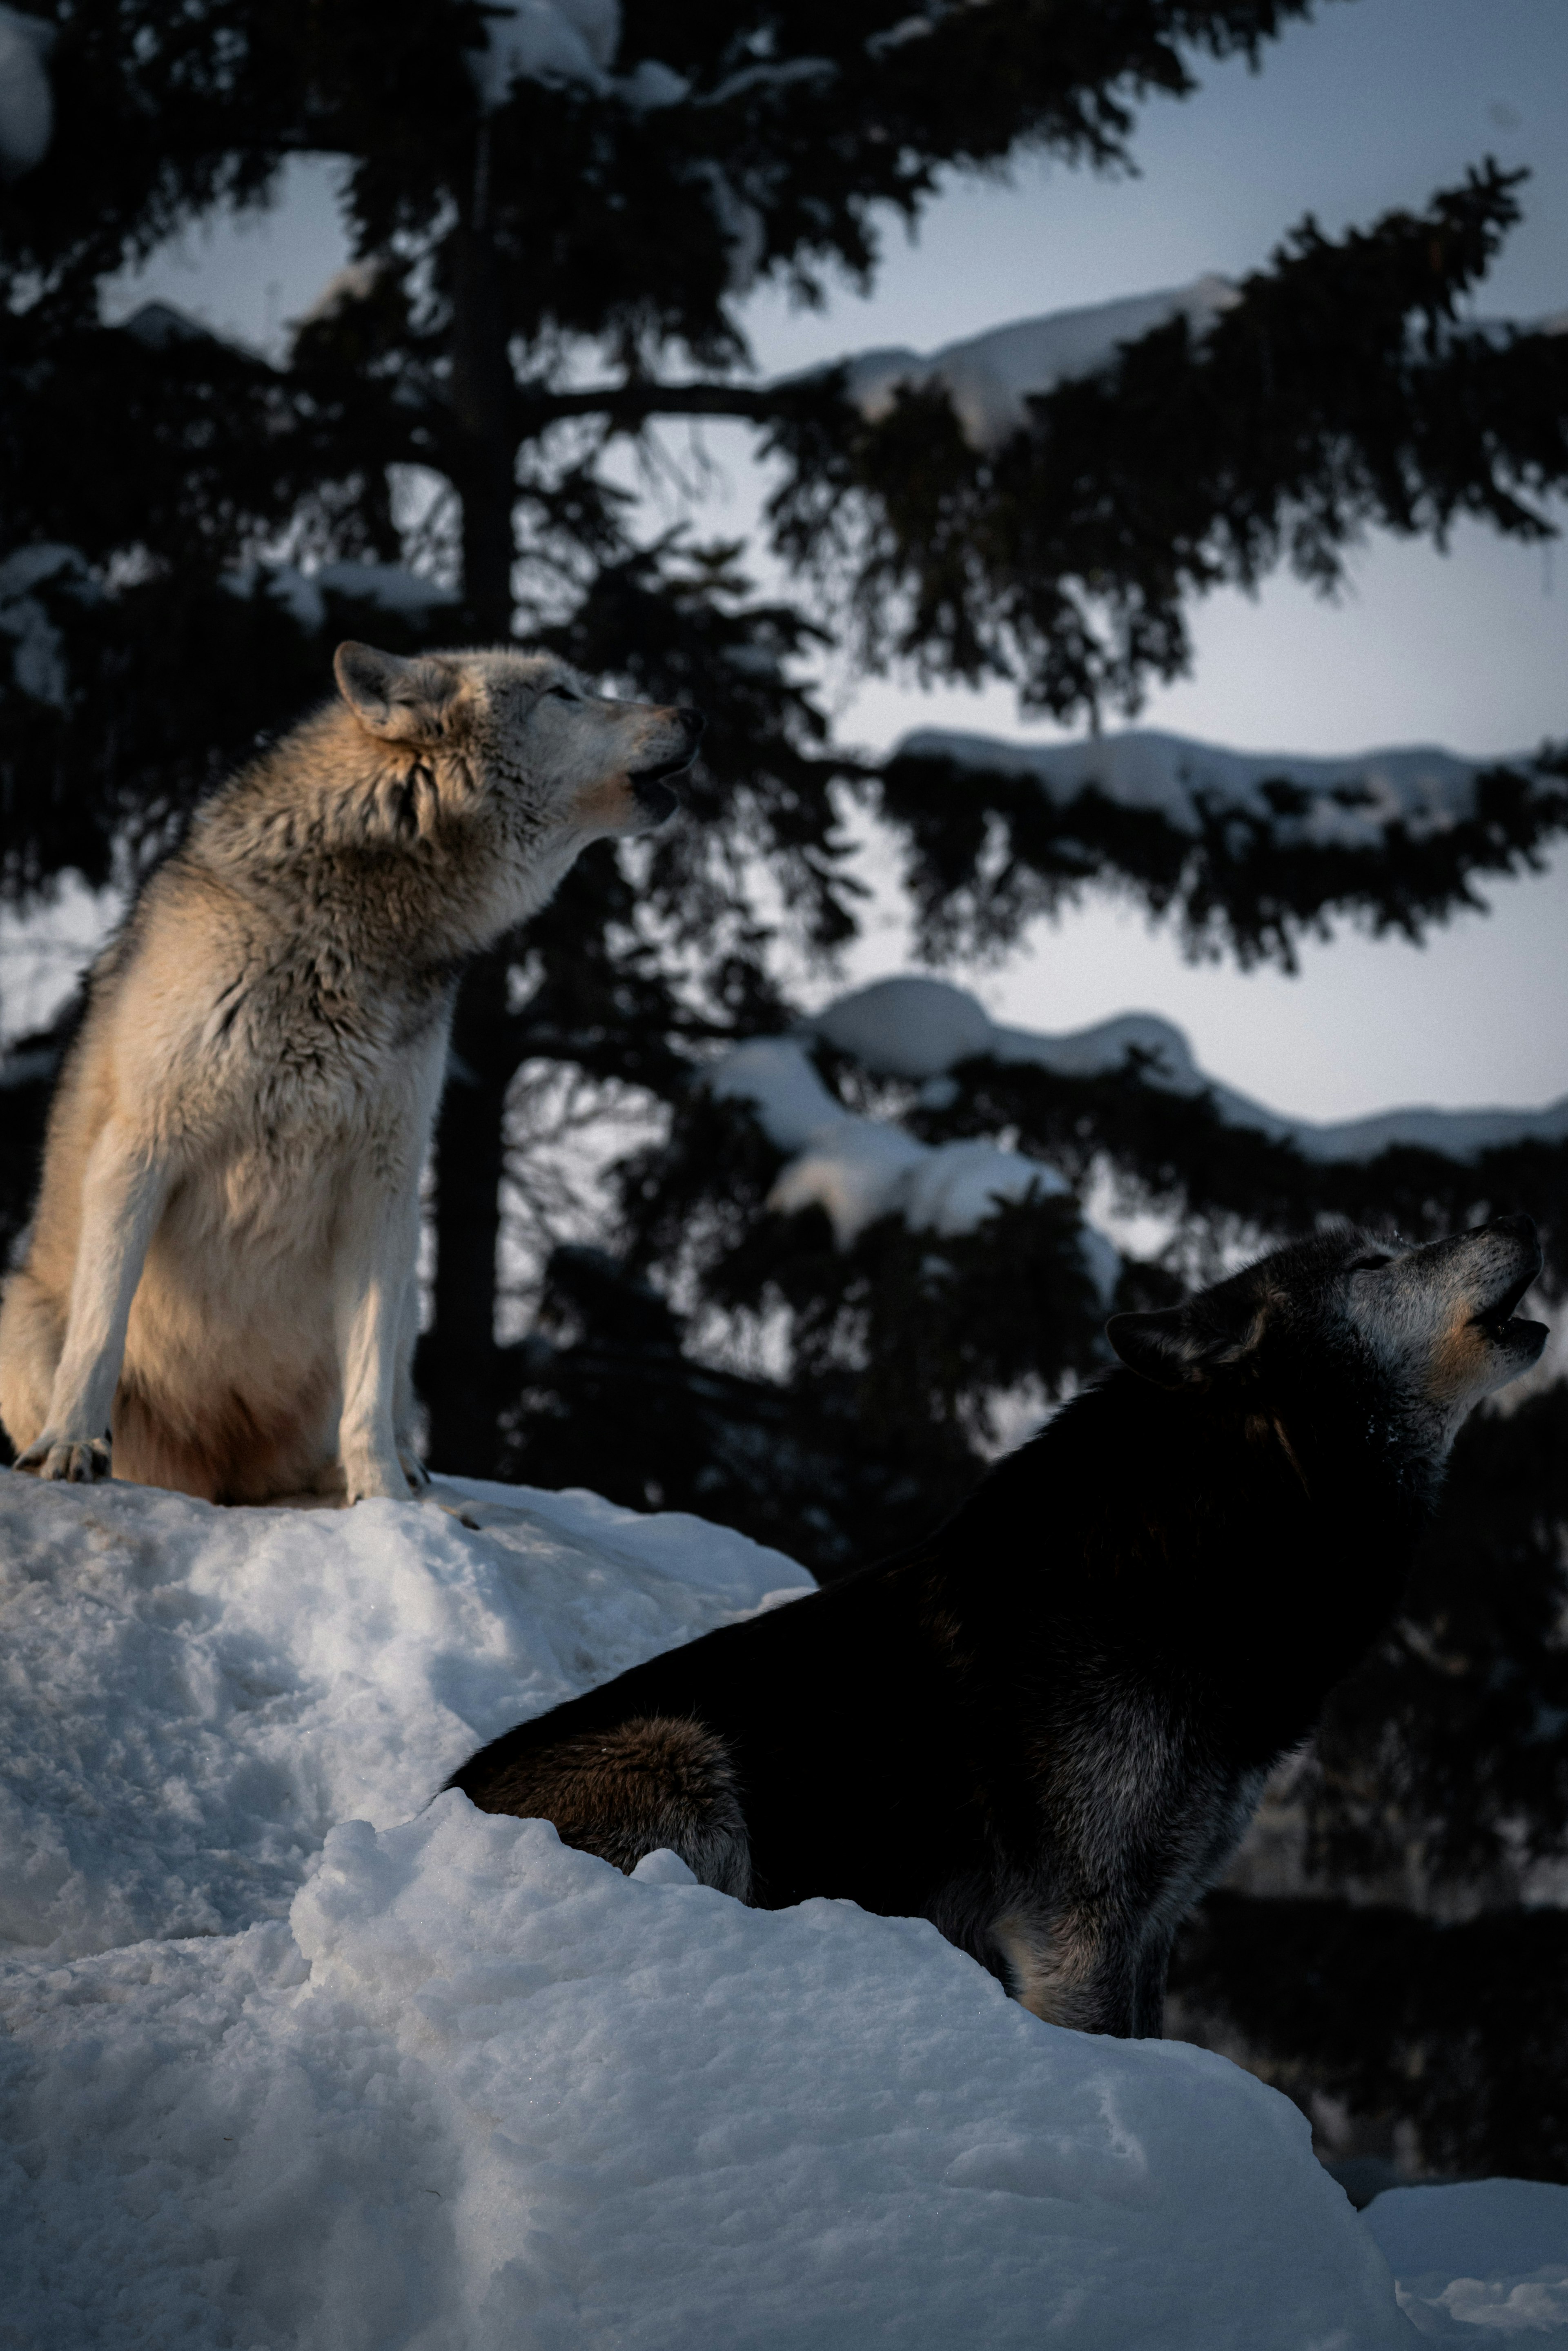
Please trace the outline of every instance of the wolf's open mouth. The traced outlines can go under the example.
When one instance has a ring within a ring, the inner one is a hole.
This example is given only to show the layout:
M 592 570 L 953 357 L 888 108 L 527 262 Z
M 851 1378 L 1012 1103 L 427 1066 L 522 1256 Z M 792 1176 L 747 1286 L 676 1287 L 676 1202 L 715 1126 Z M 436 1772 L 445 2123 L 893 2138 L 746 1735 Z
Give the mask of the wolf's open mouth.
M 1533 1263 L 1527 1266 L 1495 1301 L 1476 1312 L 1471 1319 L 1494 1343 L 1500 1342 L 1508 1335 L 1519 1336 L 1528 1330 L 1532 1332 L 1542 1326 L 1511 1322 L 1514 1312 L 1542 1268 L 1538 1251 Z
M 672 789 L 672 779 L 688 770 L 695 758 L 696 747 L 694 743 L 690 747 L 659 763 L 630 773 L 629 779 L 634 795 L 640 805 L 662 820 L 674 813 L 680 804 L 678 794 Z
M 696 754 L 695 744 L 659 763 L 633 771 L 632 779 L 634 785 L 645 781 L 663 782 L 687 770 L 694 763 Z

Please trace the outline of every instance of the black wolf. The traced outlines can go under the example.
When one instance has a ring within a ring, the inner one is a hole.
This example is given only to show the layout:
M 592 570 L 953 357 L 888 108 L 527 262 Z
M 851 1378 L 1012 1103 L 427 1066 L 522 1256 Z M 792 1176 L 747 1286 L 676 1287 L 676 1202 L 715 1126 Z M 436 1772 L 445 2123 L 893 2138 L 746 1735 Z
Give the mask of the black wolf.
M 1542 1265 L 1532 1223 L 1509 1216 L 1460 1236 L 1407 1251 L 1343 1229 L 1286 1248 L 1173 1310 L 1114 1316 L 1107 1332 L 1121 1363 L 995 1470 L 942 1529 L 919 1547 L 769 1614 L 711 1633 L 501 1736 L 451 1780 L 484 1809 L 551 1819 L 565 1841 L 630 1868 L 649 1850 L 673 1846 L 703 1881 L 765 1908 L 834 1895 L 882 1914 L 925 1916 L 1044 2019 L 1111 2034 L 1157 2034 L 1174 1928 L 1233 1852 L 1271 1765 L 1310 1731 L 1330 1691 L 1396 1610 L 1416 1540 L 1435 1505 L 1451 1438 L 1469 1405 L 1537 1361 L 1548 1332 L 1511 1316 Z

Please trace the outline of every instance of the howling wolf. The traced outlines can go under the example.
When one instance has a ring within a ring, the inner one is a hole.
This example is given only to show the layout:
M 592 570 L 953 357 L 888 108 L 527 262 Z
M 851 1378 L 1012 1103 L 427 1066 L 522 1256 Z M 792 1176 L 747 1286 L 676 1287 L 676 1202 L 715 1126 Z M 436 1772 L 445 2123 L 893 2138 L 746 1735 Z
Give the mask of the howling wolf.
M 90 1479 L 108 1472 L 214 1499 L 252 1502 L 303 1492 L 404 1499 L 427 1480 L 411 1441 L 420 1176 L 439 1098 L 455 984 L 464 964 L 544 904 L 586 843 L 659 824 L 676 806 L 670 780 L 692 761 L 703 721 L 695 710 L 608 701 L 557 660 L 505 650 L 435 653 L 408 661 L 350 642 L 333 664 L 340 695 L 235 776 L 198 810 L 183 845 L 151 877 L 89 979 L 86 1017 L 56 1092 L 30 1246 L 0 1305 L 0 1415 L 24 1467 L 49 1479 Z
M 1122 1363 L 992 1473 L 943 1529 L 914 1551 L 763 1616 L 716 1630 L 501 1736 L 450 1781 L 486 1810 L 550 1819 L 566 1841 L 630 1869 L 650 1850 L 673 1847 L 704 1882 L 766 1908 L 821 1895 L 932 1922 L 1043 2019 L 1110 2034 L 1158 2034 L 1171 1938 L 1183 1912 L 1220 1872 L 1250 1817 L 1269 1768 L 1310 1730 L 1327 1695 L 1392 1616 L 1458 1426 L 1473 1402 L 1537 1361 L 1548 1333 L 1512 1314 L 1542 1263 L 1531 1220 L 1510 1217 L 1414 1250 L 1345 1230 L 1288 1247 L 1174 1310 L 1113 1317 L 1107 1333 Z

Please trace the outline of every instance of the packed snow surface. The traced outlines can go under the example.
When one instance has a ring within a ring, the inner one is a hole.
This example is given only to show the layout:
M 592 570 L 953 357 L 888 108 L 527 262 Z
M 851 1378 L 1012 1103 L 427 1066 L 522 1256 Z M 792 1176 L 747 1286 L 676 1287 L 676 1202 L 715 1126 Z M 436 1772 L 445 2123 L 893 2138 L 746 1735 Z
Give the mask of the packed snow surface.
M 489 1522 L 476 1533 L 440 1509 L 375 1503 L 351 1510 L 221 1510 L 131 1484 L 76 1490 L 0 1471 L 0 1939 L 61 1959 L 158 1937 L 225 1935 L 258 1917 L 282 1918 L 329 1826 L 355 1815 L 382 1827 L 407 1819 L 475 1746 L 516 1720 L 810 1580 L 786 1557 L 679 1514 L 643 1519 L 593 1499 L 487 1489 L 468 1513 Z
M 1479 2328 L 1521 2338 L 1547 2335 L 1568 2338 L 1568 2186 L 1500 2179 L 1451 2186 L 1434 2186 L 1390 2190 L 1376 2198 L 1367 2210 L 1365 2221 L 1398 2279 L 1398 2302 L 1422 2335 L 1448 2341 L 1477 2343 Z
M 789 1561 L 688 1517 L 640 1518 L 591 1499 L 455 1483 L 475 1527 L 430 1506 L 367 1502 L 350 1512 L 224 1510 L 135 1487 L 47 1488 L 0 1471 L 0 1672 L 4 1672 L 0 2095 L 1 2341 L 35 2351 L 180 2346 L 254 2351 L 861 2350 L 861 2346 L 1161 2346 L 1161 2351 L 1372 2351 L 1414 2340 L 1375 2238 L 1314 2161 L 1297 2110 L 1223 2059 L 1176 2043 L 1115 2043 L 1041 2025 L 924 1922 L 877 1918 L 841 1900 L 757 1913 L 696 1884 L 673 1855 L 652 1855 L 631 1879 L 560 1844 L 549 1825 L 483 1816 L 439 1782 L 480 1740 L 667 1645 L 807 1588 Z M 1519 2255 L 1513 2238 L 1476 2252 L 1484 2306 L 1416 2272 L 1419 2311 L 1508 2329 L 1537 2304 L 1498 2299 L 1493 2254 Z

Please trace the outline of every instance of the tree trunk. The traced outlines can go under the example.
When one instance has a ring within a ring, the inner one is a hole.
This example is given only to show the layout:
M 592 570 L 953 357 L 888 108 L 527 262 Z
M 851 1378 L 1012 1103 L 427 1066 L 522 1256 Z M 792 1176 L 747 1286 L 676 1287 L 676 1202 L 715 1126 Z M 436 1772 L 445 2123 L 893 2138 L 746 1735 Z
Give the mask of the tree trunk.
M 494 952 L 471 967 L 460 995 L 436 1146 L 434 1322 L 419 1346 L 418 1384 L 429 1414 L 429 1460 L 435 1470 L 471 1476 L 495 1475 L 501 1393 L 495 1327 L 506 1095 L 516 1061 L 507 1008 L 507 956 Z
M 513 508 L 516 484 L 515 390 L 487 211 L 488 128 L 482 124 L 477 135 L 474 187 L 468 216 L 455 230 L 453 254 L 453 368 L 450 392 L 458 435 L 452 463 L 463 509 L 464 596 L 483 633 L 503 643 L 510 639 L 512 620 Z
M 506 1092 L 515 1066 L 507 1010 L 507 954 L 495 950 L 471 967 L 461 986 L 436 1144 L 434 1320 L 419 1348 L 418 1382 L 429 1415 L 429 1453 L 433 1468 L 460 1476 L 495 1474 L 501 1367 L 495 1334 Z M 511 636 L 515 446 L 511 412 L 514 389 L 486 214 L 488 131 L 480 126 L 470 215 L 455 231 L 452 400 L 458 434 L 453 473 L 463 507 L 464 598 L 483 636 L 504 643 Z

